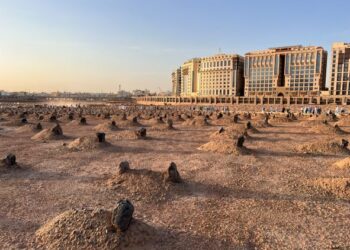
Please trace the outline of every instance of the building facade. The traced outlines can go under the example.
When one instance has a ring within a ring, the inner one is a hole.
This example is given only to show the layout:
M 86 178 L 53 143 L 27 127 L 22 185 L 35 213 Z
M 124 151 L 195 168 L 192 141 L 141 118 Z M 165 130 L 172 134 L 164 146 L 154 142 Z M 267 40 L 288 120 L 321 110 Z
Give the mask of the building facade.
M 200 82 L 198 91 L 198 95 L 203 96 L 232 96 L 243 95 L 244 87 L 244 80 L 243 76 L 244 72 L 244 58 L 238 55 L 217 54 L 219 55 L 201 58 L 200 69 Z
M 350 43 L 334 43 L 332 47 L 332 52 L 330 82 L 331 83 L 330 90 L 330 95 L 350 95 L 350 89 L 349 78 L 350 72 L 349 68 L 350 58 Z
M 320 95 L 321 91 L 325 89 L 327 60 L 327 53 L 322 47 L 312 46 L 304 47 L 299 45 L 293 46 L 273 48 L 266 50 L 246 53 L 245 58 L 244 74 L 245 78 L 245 96 L 265 95 L 266 96 L 284 96 L 288 95 L 293 96 L 316 96 Z
M 181 96 L 196 96 L 198 93 L 199 86 L 200 80 L 199 72 L 200 66 L 200 59 L 198 58 L 194 58 L 184 63 L 181 67 Z
M 179 96 L 181 93 L 181 68 L 179 68 L 172 72 L 172 94 L 175 96 Z

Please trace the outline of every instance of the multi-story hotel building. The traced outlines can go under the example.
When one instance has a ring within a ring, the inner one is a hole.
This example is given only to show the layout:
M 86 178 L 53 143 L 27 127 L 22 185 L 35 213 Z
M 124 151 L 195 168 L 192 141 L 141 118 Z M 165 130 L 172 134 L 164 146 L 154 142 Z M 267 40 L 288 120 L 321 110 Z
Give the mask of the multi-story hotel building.
M 244 75 L 245 77 L 245 96 L 259 95 L 274 96 L 283 96 L 288 95 L 292 96 L 315 95 L 319 95 L 321 91 L 325 89 L 327 60 L 327 52 L 321 47 L 312 46 L 304 47 L 300 46 L 293 46 L 273 48 L 266 50 L 247 53 L 245 57 Z
M 350 60 L 350 43 L 334 43 L 332 47 L 332 62 L 330 80 L 331 85 L 330 92 L 331 95 L 350 95 L 350 86 L 349 82 L 350 76 L 349 78 L 350 72 L 349 68 Z
M 244 58 L 238 55 L 217 54 L 213 56 L 201 58 L 200 71 L 200 81 L 198 94 L 202 96 L 218 96 L 243 95 L 244 87 L 244 80 L 243 76 L 244 70 Z
M 198 94 L 199 85 L 200 79 L 199 73 L 200 63 L 200 59 L 198 58 L 194 58 L 184 63 L 181 67 L 181 95 L 184 96 L 194 96 Z
M 179 68 L 172 72 L 172 92 L 174 96 L 179 96 L 181 93 L 181 68 Z

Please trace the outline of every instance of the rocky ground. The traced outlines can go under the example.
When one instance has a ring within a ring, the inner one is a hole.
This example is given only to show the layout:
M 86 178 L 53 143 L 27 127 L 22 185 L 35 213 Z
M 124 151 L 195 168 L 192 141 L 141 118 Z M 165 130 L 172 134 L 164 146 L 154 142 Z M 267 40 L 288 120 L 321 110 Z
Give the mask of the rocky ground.
M 338 134 L 328 130 L 309 130 L 314 126 L 305 124 L 306 118 L 277 122 L 270 126 L 262 126 L 251 132 L 244 142 L 245 154 L 237 154 L 199 150 L 201 146 L 212 140 L 210 136 L 220 128 L 214 118 L 208 120 L 208 124 L 197 125 L 190 122 L 174 121 L 174 129 L 151 129 L 151 121 L 139 119 L 139 123 L 147 128 L 147 139 L 139 139 L 134 136 L 126 136 L 138 126 L 128 126 L 118 129 L 106 129 L 106 146 L 73 148 L 67 146 L 79 137 L 94 137 L 97 126 L 107 122 L 101 118 L 87 116 L 87 125 L 65 121 L 60 122 L 65 137 L 47 140 L 35 140 L 31 139 L 37 132 L 32 129 L 19 129 L 18 125 L 8 123 L 12 118 L 2 115 L 0 122 L 0 155 L 4 157 L 10 152 L 16 155 L 18 164 L 17 168 L 0 167 L 0 246 L 4 249 L 83 249 L 108 249 L 113 247 L 137 249 L 350 249 L 350 180 L 350 167 L 334 167 L 334 163 L 347 157 L 347 153 L 327 152 L 321 150 L 327 142 L 350 138 L 350 127 L 340 126 L 344 133 Z M 112 210 L 118 200 L 128 198 L 135 206 L 134 219 L 128 232 L 122 237 L 112 232 L 95 232 L 86 233 L 87 227 L 81 225 L 91 219 L 90 223 L 101 224 L 94 221 Z M 175 163 L 184 182 L 170 187 L 164 184 L 159 173 L 166 171 L 171 162 Z M 118 166 L 121 161 L 128 161 L 134 171 L 132 176 L 117 180 Z M 320 142 L 320 150 L 303 153 L 301 145 Z M 63 213 L 64 220 L 55 224 L 49 221 Z M 79 242 L 73 234 L 88 237 L 89 241 Z M 43 129 L 54 126 L 50 121 L 42 121 Z M 117 245 L 108 245 L 110 238 Z M 240 120 L 243 127 L 246 121 Z M 101 237 L 107 238 L 105 244 Z M 73 208 L 79 212 L 70 212 Z

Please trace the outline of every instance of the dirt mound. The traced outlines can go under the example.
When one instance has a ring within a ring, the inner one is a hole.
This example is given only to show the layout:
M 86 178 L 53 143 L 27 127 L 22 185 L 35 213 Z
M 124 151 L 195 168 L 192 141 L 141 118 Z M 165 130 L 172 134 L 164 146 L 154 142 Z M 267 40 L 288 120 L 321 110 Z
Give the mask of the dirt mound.
M 157 117 L 159 118 L 153 118 L 148 121 L 151 125 L 164 124 L 165 122 L 162 117 Z
M 22 119 L 11 120 L 6 122 L 5 121 L 2 125 L 4 126 L 13 127 L 23 126 L 28 124 L 27 120 L 24 118 Z
M 293 149 L 297 152 L 308 154 L 323 154 L 327 155 L 331 154 L 336 155 L 348 155 L 350 154 L 350 150 L 347 148 L 342 146 L 340 142 L 336 141 L 316 141 L 318 142 L 307 143 L 302 145 L 298 145 Z
M 230 139 L 236 139 L 240 136 L 243 135 L 247 137 L 248 137 L 248 135 L 247 131 L 244 126 L 231 126 L 229 127 L 220 129 L 212 134 L 211 134 L 209 138 L 213 140 Z
M 69 122 L 65 125 L 70 126 L 85 126 L 88 124 L 83 122 L 82 122 L 78 120 L 74 120 Z
M 326 114 L 324 113 L 320 115 L 315 118 L 315 119 L 322 120 L 322 121 L 327 120 L 329 122 L 334 122 L 338 121 L 338 119 L 336 115 L 334 114 Z
M 108 181 L 107 184 L 110 188 L 117 190 L 121 193 L 126 197 L 129 197 L 134 200 L 159 201 L 163 201 L 174 195 L 178 194 L 179 192 L 183 191 L 183 184 L 174 184 L 170 182 L 166 181 L 166 175 L 167 174 L 146 169 L 131 169 L 126 172 L 122 174 L 117 174 Z
M 113 131 L 117 131 L 120 129 L 116 126 L 118 125 L 114 125 L 111 123 L 102 123 L 104 124 L 100 124 L 94 127 L 95 132 L 96 131 L 109 132 Z
M 315 188 L 319 191 L 324 191 L 326 194 L 334 196 L 338 198 L 345 199 L 349 199 L 350 197 L 350 178 L 339 177 L 337 178 L 318 178 L 310 180 L 307 181 L 306 184 Z
M 336 124 L 336 125 L 341 126 L 347 126 L 345 127 L 350 126 L 350 118 L 348 117 L 344 118 L 343 118 L 339 120 Z
M 176 117 L 172 119 L 175 121 L 180 122 L 186 121 L 185 120 L 181 115 L 177 115 L 178 116 L 174 116 Z
M 59 125 L 57 125 L 53 127 L 48 129 L 45 129 L 38 133 L 32 137 L 30 138 L 33 140 L 53 140 L 64 139 L 65 137 L 61 128 Z
M 248 154 L 250 152 L 244 147 L 241 148 L 236 146 L 236 141 L 232 140 L 213 140 L 199 147 L 198 150 L 219 153 L 227 154 L 240 155 Z
M 266 116 L 266 114 L 264 113 L 253 113 L 253 115 L 251 115 L 251 119 L 254 120 L 263 120 Z M 248 116 L 249 115 L 245 114 L 245 117 L 248 118 Z
M 0 173 L 7 170 L 19 169 L 21 168 L 18 164 L 16 160 L 16 156 L 13 154 L 8 154 L 4 159 L 0 159 Z
M 122 120 L 126 121 L 127 120 L 127 116 L 124 112 L 123 114 L 115 115 L 114 115 L 110 118 L 113 120 L 120 121 L 124 121 Z
M 212 123 L 213 125 L 222 126 L 228 126 L 236 123 L 234 121 L 233 119 L 234 119 L 233 117 L 225 116 L 223 118 L 214 120 Z
M 172 131 L 177 130 L 173 127 L 172 123 L 171 125 L 166 123 L 162 123 L 160 124 L 156 124 L 151 127 L 150 130 L 155 131 Z
M 145 139 L 141 137 L 136 134 L 136 131 L 130 130 L 125 130 L 127 131 L 122 131 L 118 132 L 115 136 L 115 138 L 119 140 L 126 139 Z
M 284 116 L 276 116 L 269 120 L 270 123 L 271 121 L 271 124 L 275 124 L 286 123 L 293 122 L 294 120 L 292 118 Z
M 154 126 L 149 129 L 151 131 L 174 131 L 177 129 L 173 127 L 169 127 L 165 125 L 166 126 Z
M 87 137 L 86 136 L 78 138 L 72 142 L 68 144 L 67 148 L 75 150 L 89 150 L 101 148 L 106 148 L 104 147 L 110 146 L 110 144 L 106 142 L 99 142 L 97 137 Z
M 311 120 L 307 120 L 300 123 L 300 126 L 305 127 L 309 127 L 318 126 L 323 124 L 326 122 L 323 120 L 319 120 L 313 119 Z
M 16 129 L 17 134 L 18 133 L 31 132 L 37 132 L 42 131 L 42 127 L 40 128 L 41 124 L 40 127 L 37 123 L 37 125 L 32 124 L 28 124 L 23 126 L 22 126 Z
M 195 117 L 197 118 L 187 120 L 182 123 L 183 125 L 188 126 L 195 126 L 199 127 L 206 126 L 210 126 L 210 123 L 209 123 L 207 118 L 203 117 Z
M 254 121 L 250 122 L 252 123 L 253 127 L 258 128 L 265 128 L 274 126 L 270 124 L 270 120 L 264 120 L 266 119 L 259 121 L 252 120 Z
M 249 121 L 245 124 L 245 128 L 248 129 L 246 130 L 252 133 L 260 133 L 260 131 L 254 127 L 254 126 L 251 121 Z
M 347 157 L 347 158 L 340 160 L 336 162 L 332 165 L 333 168 L 338 169 L 350 169 L 350 157 Z
M 337 126 L 338 125 L 333 126 L 327 123 L 319 123 L 308 130 L 311 132 L 322 134 L 347 134 L 347 132 L 346 132 Z
M 120 120 L 118 121 L 118 125 L 121 127 L 139 127 L 143 125 L 141 124 L 137 121 L 137 119 L 133 120 Z
M 247 131 L 247 127 L 246 124 L 234 124 L 230 126 L 226 128 L 224 128 L 228 131 L 236 131 L 242 134 L 246 132 Z
M 161 233 L 154 228 L 136 219 L 132 220 L 128 230 L 123 232 L 113 230 L 111 222 L 112 214 L 110 211 L 101 209 L 86 209 L 82 210 L 69 210 L 59 215 L 45 224 L 36 231 L 36 247 L 46 249 L 123 249 L 127 248 L 132 249 L 143 249 L 151 245 L 155 246 L 161 241 L 162 237 Z

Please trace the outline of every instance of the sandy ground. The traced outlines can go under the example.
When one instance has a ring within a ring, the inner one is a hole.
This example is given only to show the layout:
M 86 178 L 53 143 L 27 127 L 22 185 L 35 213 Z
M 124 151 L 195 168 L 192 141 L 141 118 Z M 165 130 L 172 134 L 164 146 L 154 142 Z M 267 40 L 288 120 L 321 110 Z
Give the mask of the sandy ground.
M 82 126 L 61 122 L 66 139 L 43 142 L 34 141 L 30 139 L 36 132 L 18 132 L 17 127 L 0 124 L 0 155 L 5 156 L 10 152 L 16 155 L 20 169 L 0 169 L 0 245 L 2 249 L 19 249 L 36 248 L 35 233 L 44 223 L 61 213 L 72 208 L 97 208 L 112 209 L 117 201 L 122 198 L 128 198 L 135 206 L 134 217 L 146 223 L 155 230 L 164 233 L 165 237 L 155 245 L 140 246 L 140 248 L 157 249 L 343 249 L 350 248 L 350 208 L 348 196 L 340 196 L 307 184 L 312 180 L 321 178 L 350 177 L 350 169 L 338 170 L 330 167 L 335 162 L 346 157 L 343 155 L 311 155 L 293 151 L 296 146 L 304 143 L 327 139 L 349 138 L 349 134 L 338 136 L 310 132 L 297 121 L 278 124 L 265 128 L 259 128 L 259 133 L 252 133 L 244 145 L 250 150 L 250 154 L 240 156 L 199 151 L 197 148 L 209 141 L 209 136 L 218 130 L 217 126 L 196 127 L 184 126 L 177 122 L 173 123 L 176 130 L 167 131 L 147 130 L 149 139 L 122 139 L 117 136 L 121 131 L 107 131 L 106 139 L 111 145 L 107 147 L 84 151 L 68 150 L 62 143 L 69 143 L 81 136 L 95 135 L 94 127 L 106 121 L 98 118 L 87 117 L 88 125 Z M 165 171 L 171 162 L 175 162 L 184 181 L 184 192 L 176 192 L 164 199 L 140 192 L 128 194 L 121 188 L 111 188 L 108 183 L 118 170 L 118 163 L 129 160 L 131 168 Z M 44 129 L 53 125 L 48 122 L 42 122 Z M 341 128 L 350 131 L 348 127 Z

